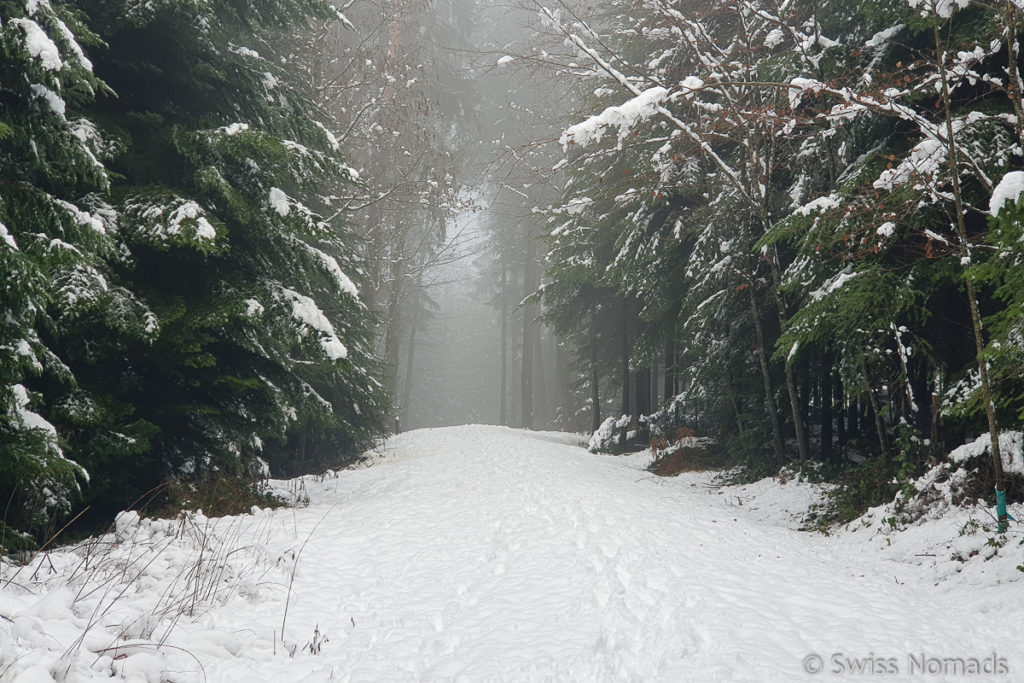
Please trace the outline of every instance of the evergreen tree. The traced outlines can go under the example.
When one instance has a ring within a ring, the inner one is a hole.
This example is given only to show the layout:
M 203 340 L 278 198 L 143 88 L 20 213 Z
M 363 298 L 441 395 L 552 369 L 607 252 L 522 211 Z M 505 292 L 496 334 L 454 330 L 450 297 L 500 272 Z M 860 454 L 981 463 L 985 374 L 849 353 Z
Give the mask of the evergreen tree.
M 936 429 L 941 403 L 950 430 L 996 428 L 996 419 L 1018 420 L 1019 313 L 1016 205 L 990 220 L 987 204 L 995 182 L 1020 162 L 1019 8 L 1011 2 L 964 7 L 948 2 L 791 3 L 783 13 L 775 3 L 745 0 L 704 3 L 651 3 L 609 0 L 591 13 L 537 9 L 584 63 L 575 70 L 589 90 L 614 100 L 592 99 L 594 116 L 565 130 L 565 139 L 597 151 L 569 158 L 574 176 L 562 208 L 579 207 L 579 224 L 615 234 L 613 251 L 596 269 L 607 284 L 639 299 L 662 339 L 677 333 L 682 357 L 670 361 L 682 384 L 676 398 L 758 448 L 765 430 L 748 428 L 763 413 L 774 437 L 776 455 L 784 454 L 783 432 L 795 435 L 799 454 L 831 457 L 835 427 L 841 444 L 854 435 L 863 437 L 857 448 L 884 454 L 909 430 Z M 560 263 L 590 256 L 590 235 L 573 248 L 562 236 L 572 231 L 559 226 Z M 579 173 L 588 164 L 613 173 L 616 203 L 590 206 L 610 176 Z M 556 292 L 567 274 L 555 269 L 549 288 Z M 631 172 L 627 181 L 614 176 L 621 165 Z M 971 322 L 975 341 L 958 332 Z M 761 392 L 749 378 L 761 374 Z M 991 312 L 987 334 L 980 325 Z
M 90 326 L 102 328 L 105 339 L 131 339 L 144 346 L 153 338 L 154 316 L 112 277 L 107 262 L 116 258 L 116 214 L 103 198 L 111 183 L 103 161 L 110 144 L 83 110 L 106 87 L 95 75 L 82 47 L 99 43 L 68 7 L 41 1 L 0 3 L 0 182 L 0 398 L 0 494 L 5 502 L 5 522 L 15 527 L 39 531 L 54 516 L 68 512 L 86 475 L 80 464 L 64 457 L 66 450 L 74 454 L 74 432 L 81 430 L 116 442 L 109 429 L 112 423 L 98 398 L 77 382 L 66 347 L 84 344 L 79 332 Z M 16 539 L 5 538 L 0 543 L 10 547 Z
M 372 348 L 372 315 L 359 299 L 361 272 L 349 229 L 324 217 L 323 186 L 359 182 L 330 133 L 274 45 L 284 32 L 336 14 L 328 4 L 312 0 L 254 3 L 225 0 L 49 3 L 0 3 L 0 267 L 3 316 L 0 326 L 0 491 L 7 503 L 6 524 L 39 532 L 54 517 L 68 512 L 86 478 L 85 500 L 101 513 L 120 509 L 170 476 L 247 476 L 273 468 L 290 473 L 358 449 L 379 433 L 387 406 Z
M 331 454 L 357 449 L 379 430 L 385 400 L 374 377 L 369 313 L 359 300 L 352 239 L 344 227 L 324 221 L 318 191 L 322 183 L 357 179 L 341 158 L 336 139 L 317 119 L 317 111 L 295 86 L 285 63 L 273 54 L 272 39 L 286 30 L 332 11 L 324 2 L 283 0 L 270 3 L 205 2 L 81 3 L 110 48 L 96 55 L 96 69 L 119 95 L 100 101 L 94 113 L 116 142 L 110 166 L 119 175 L 109 195 L 121 218 L 119 275 L 155 312 L 160 331 L 152 345 L 123 355 L 79 355 L 76 359 L 92 384 L 113 386 L 111 393 L 159 430 L 147 457 L 133 459 L 135 492 L 170 474 L 255 473 L 264 459 L 280 470 L 295 471 Z M 115 471 L 104 466 L 103 492 L 123 502 L 124 488 Z

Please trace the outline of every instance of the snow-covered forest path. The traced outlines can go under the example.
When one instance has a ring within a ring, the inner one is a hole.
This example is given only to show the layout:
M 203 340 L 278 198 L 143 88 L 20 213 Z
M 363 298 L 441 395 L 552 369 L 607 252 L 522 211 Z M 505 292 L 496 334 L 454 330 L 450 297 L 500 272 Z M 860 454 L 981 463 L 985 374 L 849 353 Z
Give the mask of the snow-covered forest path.
M 957 676 L 910 676 L 908 655 L 1006 658 L 1010 673 L 1024 673 L 1019 586 L 993 587 L 922 583 L 925 575 L 918 567 L 879 560 L 860 545 L 765 524 L 751 507 L 738 506 L 685 479 L 660 481 L 641 471 L 638 459 L 591 455 L 574 444 L 576 437 L 475 426 L 413 432 L 393 439 L 382 462 L 312 486 L 309 508 L 280 514 L 284 535 L 310 539 L 299 558 L 285 636 L 306 643 L 317 626 L 329 639 L 318 656 L 265 660 L 240 669 L 237 661 L 205 662 L 212 679 L 296 681 L 297 669 L 341 680 L 553 680 L 790 681 L 806 678 L 807 655 L 821 654 L 825 670 L 814 678 L 832 679 L 834 652 L 852 659 L 895 657 L 898 671 L 916 680 L 952 680 Z M 281 604 L 261 602 L 217 616 L 242 628 L 280 623 Z M 1012 680 L 1012 676 L 981 676 L 972 680 Z M 271 633 L 252 634 L 270 641 Z
M 980 557 L 963 572 L 942 580 L 926 559 L 915 559 L 917 539 L 902 560 L 885 551 L 885 538 L 866 531 L 826 536 L 788 529 L 779 504 L 808 496 L 808 485 L 763 482 L 759 487 L 716 489 L 706 473 L 661 480 L 643 471 L 644 457 L 588 454 L 572 435 L 471 426 L 411 432 L 395 437 L 371 466 L 303 482 L 309 506 L 195 523 L 204 533 L 192 535 L 185 522 L 150 522 L 128 514 L 109 537 L 39 559 L 24 571 L 8 568 L 0 600 L 0 681 L 77 681 L 116 675 L 132 681 L 275 681 L 785 681 L 816 680 L 1013 681 L 1024 675 L 1024 609 L 1013 565 L 999 577 Z M 949 656 L 990 669 L 972 675 L 940 661 Z M 195 605 L 191 619 L 174 610 L 181 602 Z M 78 579 L 60 579 L 74 567 Z

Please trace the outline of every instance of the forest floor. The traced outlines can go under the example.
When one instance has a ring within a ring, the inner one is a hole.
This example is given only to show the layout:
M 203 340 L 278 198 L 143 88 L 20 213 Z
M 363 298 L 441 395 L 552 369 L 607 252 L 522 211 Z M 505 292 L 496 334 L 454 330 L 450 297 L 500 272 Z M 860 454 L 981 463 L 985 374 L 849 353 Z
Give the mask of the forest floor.
M 26 566 L 0 566 L 0 680 L 29 683 L 119 677 L 133 681 L 584 681 L 784 681 L 823 680 L 1024 681 L 1023 551 L 1016 530 L 993 557 L 983 509 L 956 510 L 895 533 L 871 517 L 827 535 L 796 530 L 820 490 L 808 483 L 767 479 L 748 486 L 719 486 L 712 472 L 689 472 L 664 480 L 645 471 L 651 453 L 622 456 L 592 455 L 581 447 L 579 436 L 471 426 L 411 432 L 392 439 L 366 467 L 279 484 L 309 505 L 217 519 L 195 514 L 176 521 L 147 520 L 123 513 L 111 534 L 39 556 Z

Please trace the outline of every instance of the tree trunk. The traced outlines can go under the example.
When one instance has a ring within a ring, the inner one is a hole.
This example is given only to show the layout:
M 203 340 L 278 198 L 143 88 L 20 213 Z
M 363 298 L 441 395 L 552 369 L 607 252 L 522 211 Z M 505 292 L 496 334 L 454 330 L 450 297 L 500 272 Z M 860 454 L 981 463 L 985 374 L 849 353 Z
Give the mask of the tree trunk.
M 973 331 L 982 393 L 989 429 L 993 471 L 997 501 L 997 513 L 998 531 L 1003 534 L 1007 527 L 1007 515 L 1005 505 L 1005 487 L 999 440 L 999 433 L 986 361 L 983 357 L 984 347 L 983 330 L 974 283 L 974 277 L 970 269 L 971 258 L 964 216 L 965 209 L 959 175 L 959 149 L 955 139 L 950 93 L 939 27 L 937 23 L 933 28 L 933 34 L 940 75 L 942 100 L 945 120 L 948 163 L 951 176 L 956 214 L 955 226 L 959 240 L 961 261 L 965 270 L 965 281 Z M 1010 64 L 1012 73 L 1016 71 L 1016 64 Z M 1016 36 L 1010 36 L 1009 40 L 1013 42 Z
M 572 431 L 578 429 L 575 425 L 574 404 L 573 395 L 570 388 L 572 383 L 569 360 L 565 341 L 554 338 L 555 377 L 556 381 L 555 391 L 558 398 L 557 414 L 559 430 Z
M 648 367 L 639 369 L 636 373 L 636 402 L 634 422 L 638 427 L 642 434 L 647 434 L 648 430 L 646 427 L 642 427 L 640 419 L 643 416 L 648 415 L 652 412 L 650 399 L 651 385 L 655 383 L 651 381 L 651 369 Z
M 503 249 L 500 259 L 501 267 L 500 312 L 500 373 L 500 400 L 499 423 L 503 426 L 508 426 L 508 407 L 507 403 L 508 395 L 508 298 L 507 293 L 508 279 L 507 257 Z
M 822 368 L 820 380 L 821 402 L 821 458 L 826 462 L 833 460 L 833 377 L 832 373 L 833 357 L 831 349 L 826 349 L 822 356 Z
M 592 432 L 597 431 L 602 423 L 601 417 L 599 387 L 599 359 L 598 336 L 598 323 L 596 311 L 596 305 L 592 304 L 591 315 L 590 358 L 591 390 L 592 422 Z
M 409 421 L 409 408 L 413 378 L 414 356 L 416 342 L 417 328 L 419 320 L 420 310 L 420 305 L 414 305 L 411 321 L 405 371 L 403 381 L 403 394 L 399 412 L 402 416 L 402 420 L 408 429 Z M 417 277 L 417 289 L 421 284 L 421 277 Z
M 859 405 L 859 397 L 848 397 L 847 414 L 847 440 L 861 436 L 861 426 L 859 420 L 860 416 Z
M 880 403 L 874 391 L 869 387 L 868 394 L 871 410 L 873 414 L 876 431 L 880 447 L 881 453 L 885 454 L 888 449 L 888 444 L 886 428 L 881 413 Z
M 533 389 L 536 303 L 527 303 L 523 308 L 522 362 L 521 371 L 521 427 L 533 430 L 534 424 Z M 536 248 L 534 239 L 528 234 L 526 260 L 524 271 L 524 283 L 523 300 L 535 292 L 539 284 L 539 277 L 536 259 Z
M 756 341 L 761 372 L 763 380 L 765 393 L 765 409 L 772 428 L 773 451 L 777 463 L 783 462 L 785 453 L 778 411 L 774 399 L 767 352 L 760 314 L 757 308 L 753 287 L 748 288 L 751 315 L 755 326 Z
M 797 439 L 799 456 L 800 460 L 806 460 L 808 456 L 808 450 L 806 434 L 799 404 L 796 381 L 792 363 L 787 359 L 784 365 L 786 384 L 790 402 L 790 407 Z M 775 286 L 775 296 L 778 308 L 780 325 L 784 328 L 786 317 L 784 303 L 777 289 L 778 285 Z M 772 270 L 777 271 L 778 267 L 773 258 Z
M 645 367 L 640 369 L 636 373 L 636 406 L 635 410 L 637 421 L 642 416 L 648 415 L 652 412 L 651 407 L 650 393 L 651 389 L 651 371 L 650 367 Z
M 800 461 L 807 460 L 809 454 L 806 434 L 800 408 L 795 375 L 790 358 L 787 357 L 784 366 L 785 379 L 797 441 Z M 777 249 L 773 246 L 767 253 L 772 279 L 770 289 L 776 305 L 780 331 L 785 331 L 788 313 L 782 293 L 782 276 L 779 265 Z M 767 200 L 767 187 L 756 195 L 762 198 L 757 207 L 760 214 L 763 232 L 767 233 L 771 228 L 772 223 Z M 750 165 L 750 169 L 759 169 L 760 165 L 754 157 L 755 145 L 749 145 L 749 151 L 752 156 Z M 774 138 L 769 136 L 768 145 L 774 145 Z M 757 175 L 765 171 L 759 170 Z M 764 158 L 770 158 L 769 153 Z
M 629 318 L 630 309 L 628 301 L 623 300 L 621 307 L 620 338 L 620 359 L 622 394 L 621 407 L 621 415 L 631 415 L 630 388 L 631 384 L 629 366 L 630 351 Z
M 649 412 L 653 412 L 659 407 L 658 384 L 657 378 L 658 380 L 659 371 L 657 359 L 652 360 L 652 366 L 650 369 L 649 385 L 650 387 Z
M 549 421 L 549 405 L 546 377 L 545 356 L 543 345 L 542 325 L 536 324 L 534 328 L 534 365 L 533 384 L 535 396 L 534 424 L 542 426 L 547 425 Z
M 833 384 L 834 394 L 834 402 L 838 408 L 836 412 L 837 439 L 840 449 L 840 455 L 848 440 L 848 426 L 846 417 L 846 399 L 842 390 L 841 381 L 836 377 Z M 842 456 L 837 454 L 840 458 Z
M 1024 102 L 1022 102 L 1022 90 L 1021 75 L 1017 66 L 1019 59 L 1018 32 L 1018 14 L 1020 10 L 1013 0 L 1006 0 L 1004 7 L 1004 20 L 1006 27 L 1008 67 L 1007 71 L 1009 76 L 1008 91 L 1009 98 L 1014 107 L 1016 119 L 1014 124 L 1019 143 L 1024 144 Z
M 393 260 L 391 270 L 392 278 L 386 314 L 385 347 L 384 357 L 386 365 L 385 388 L 392 401 L 396 400 L 398 368 L 400 361 L 400 342 L 402 329 L 401 318 L 401 305 L 403 284 L 405 279 L 405 260 L 399 256 Z M 399 249 L 397 253 L 401 254 L 403 250 Z
M 675 332 L 674 325 L 667 338 L 664 351 L 664 395 L 666 403 L 674 396 L 676 391 L 674 382 L 676 366 L 675 355 Z
M 809 447 L 810 427 L 810 406 L 812 402 L 812 394 L 815 387 L 810 375 L 810 356 L 809 349 L 807 349 L 800 355 L 799 368 L 799 385 L 802 389 L 799 399 L 801 423 L 803 428 L 803 432 L 808 445 L 808 458 L 810 455 Z

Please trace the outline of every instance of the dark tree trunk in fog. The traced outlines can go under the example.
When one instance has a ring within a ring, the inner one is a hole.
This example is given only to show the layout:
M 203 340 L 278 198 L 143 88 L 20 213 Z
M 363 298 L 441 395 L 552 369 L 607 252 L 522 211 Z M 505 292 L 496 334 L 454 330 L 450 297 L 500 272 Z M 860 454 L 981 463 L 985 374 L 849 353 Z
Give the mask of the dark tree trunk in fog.
M 535 397 L 534 406 L 534 424 L 539 427 L 546 425 L 549 420 L 548 404 L 547 375 L 545 365 L 545 355 L 542 342 L 543 338 L 541 324 L 534 324 L 534 361 L 533 384 Z
M 533 429 L 534 424 L 533 393 L 534 353 L 535 332 L 536 304 L 528 303 L 523 306 L 523 338 L 521 380 L 521 426 L 527 429 Z M 527 249 L 524 273 L 524 285 L 523 298 L 525 299 L 536 291 L 539 285 L 539 269 L 536 260 L 536 249 L 535 242 L 532 236 L 527 236 Z
M 508 279 L 507 257 L 502 250 L 501 260 L 500 317 L 501 315 L 500 333 L 501 337 L 500 342 L 500 408 L 499 423 L 504 426 L 508 425 L 507 405 L 508 391 L 507 383 L 508 379 L 508 301 L 507 293 Z
M 631 388 L 629 365 L 630 353 L 629 319 L 630 309 L 628 301 L 623 301 L 621 306 L 620 333 L 621 375 L 622 394 L 621 407 L 621 415 L 631 415 L 630 387 Z
M 931 390 L 930 373 L 924 368 L 911 366 L 907 369 L 908 375 L 908 408 L 911 412 L 913 424 L 924 434 L 930 433 L 931 419 Z
M 810 367 L 810 349 L 807 349 L 801 354 L 798 367 L 799 373 L 799 386 L 802 390 L 799 394 L 799 409 L 801 420 L 802 431 L 805 442 L 809 443 L 809 437 L 810 421 L 809 416 L 812 399 L 812 394 L 814 391 L 814 383 L 811 378 Z
M 881 413 L 879 401 L 873 390 L 869 388 L 868 393 L 869 398 L 880 449 L 880 452 L 885 453 L 888 448 L 886 429 Z
M 842 450 L 848 440 L 848 433 L 846 416 L 845 401 L 841 380 L 838 373 L 833 373 L 833 401 L 837 408 L 835 411 L 835 416 L 837 435 L 837 439 L 840 449 L 835 455 L 837 459 L 841 459 Z
M 822 368 L 820 380 L 821 392 L 821 458 L 827 462 L 833 459 L 833 386 L 832 366 L 834 361 L 831 349 L 827 349 L 822 355 Z
M 409 408 L 413 378 L 414 356 L 416 342 L 417 326 L 419 322 L 420 306 L 415 305 L 413 310 L 409 337 L 405 371 L 403 380 L 404 382 L 402 400 L 399 413 L 402 417 L 402 421 L 408 426 L 409 422 Z M 419 278 L 416 287 L 420 286 Z
M 640 427 L 640 417 L 651 413 L 650 391 L 652 383 L 651 378 L 651 369 L 648 367 L 639 369 L 636 373 L 636 402 L 634 421 Z
M 803 461 L 807 460 L 809 455 L 807 443 L 807 434 L 805 428 L 806 421 L 802 416 L 796 376 L 793 365 L 788 358 L 784 364 L 784 370 L 785 380 L 798 447 L 799 459 Z M 780 330 L 784 330 L 789 316 L 785 302 L 781 293 L 781 286 L 782 278 L 776 255 L 774 253 L 769 259 L 773 282 L 772 292 L 776 305 Z M 765 220 L 765 226 L 769 226 L 769 222 Z
M 630 306 L 628 301 L 622 301 L 620 322 L 621 330 L 620 340 L 622 397 L 621 402 L 621 416 L 632 416 L 631 405 L 631 376 L 629 365 L 631 348 L 629 330 L 629 324 Z M 621 432 L 619 441 L 620 447 L 625 447 L 629 431 L 628 427 Z
M 391 280 L 386 313 L 385 350 L 386 373 L 385 378 L 385 388 L 392 400 L 397 400 L 397 379 L 400 360 L 400 339 L 402 330 L 401 319 L 401 305 L 404 281 L 406 276 L 404 258 L 396 258 L 391 265 Z M 398 249 L 398 253 L 404 252 L 404 238 Z
M 557 410 L 560 418 L 559 425 L 560 429 L 572 431 L 577 429 L 575 421 L 575 403 L 571 389 L 572 383 L 569 355 L 564 341 L 560 341 L 557 337 L 554 337 L 555 377 L 557 383 L 555 388 L 558 398 Z
M 675 368 L 676 364 L 675 357 L 675 332 L 673 328 L 666 340 L 664 362 L 664 395 L 666 404 L 671 397 L 675 395 Z
M 597 307 L 592 304 L 591 313 L 590 348 L 590 371 L 592 418 L 592 431 L 597 431 L 601 424 L 600 396 L 599 383 L 599 363 L 598 334 Z
M 774 399 L 768 355 L 763 327 L 753 287 L 749 287 L 748 291 L 751 315 L 754 322 L 757 348 L 764 388 L 765 410 L 772 426 L 773 450 L 776 461 L 782 463 L 785 451 L 781 428 L 781 423 Z
M 655 359 L 650 370 L 649 384 L 650 388 L 650 402 L 649 404 L 651 413 L 659 406 L 658 385 L 659 368 L 657 360 Z
M 860 436 L 859 418 L 859 399 L 847 395 L 846 422 L 846 440 L 848 441 L 853 438 Z

